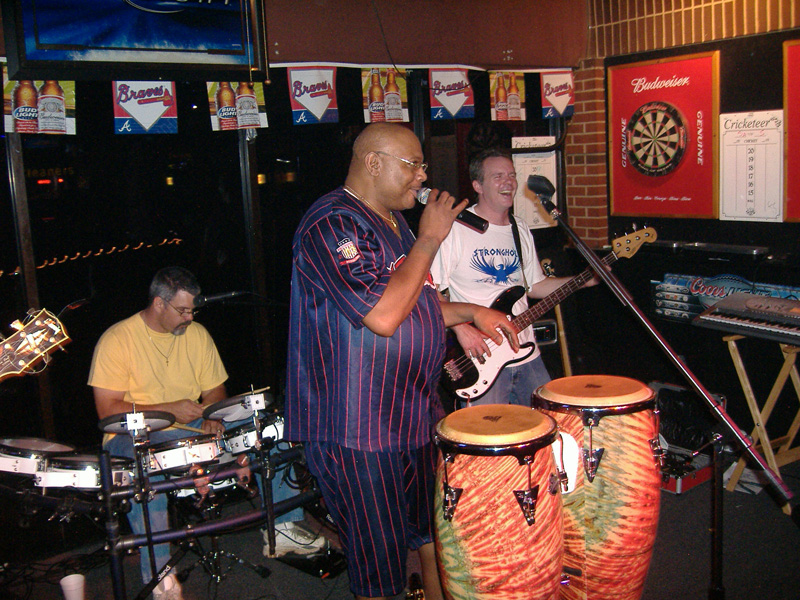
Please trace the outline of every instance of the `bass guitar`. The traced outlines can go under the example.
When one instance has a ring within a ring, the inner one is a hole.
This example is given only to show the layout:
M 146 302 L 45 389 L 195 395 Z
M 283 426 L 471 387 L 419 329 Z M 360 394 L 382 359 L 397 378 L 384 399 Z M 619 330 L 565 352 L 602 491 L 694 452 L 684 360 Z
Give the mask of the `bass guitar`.
M 17 330 L 13 335 L 0 341 L 0 380 L 13 375 L 19 375 L 30 369 L 41 360 L 46 360 L 48 353 L 70 341 L 70 339 L 58 318 L 47 310 L 43 309 L 34 314 L 31 310 L 31 315 L 24 324 L 16 321 L 10 326 Z
M 493 385 L 502 369 L 508 365 L 521 362 L 530 356 L 535 350 L 535 343 L 523 344 L 518 352 L 514 353 L 506 339 L 499 347 L 492 340 L 486 340 L 491 352 L 491 356 L 484 356 L 485 362 L 481 363 L 474 357 L 469 357 L 457 343 L 451 345 L 444 364 L 441 382 L 446 391 L 464 400 L 475 400 L 484 395 Z M 529 327 L 551 309 L 580 288 L 593 277 L 592 269 L 588 269 L 570 280 L 551 294 L 511 320 L 519 333 Z M 646 228 L 616 239 L 612 243 L 612 252 L 602 260 L 603 265 L 610 266 L 620 257 L 631 258 L 644 243 L 651 243 L 657 239 L 656 231 L 652 228 Z M 511 309 L 515 302 L 526 292 L 522 286 L 517 286 L 507 289 L 495 299 L 490 307 L 513 316 Z

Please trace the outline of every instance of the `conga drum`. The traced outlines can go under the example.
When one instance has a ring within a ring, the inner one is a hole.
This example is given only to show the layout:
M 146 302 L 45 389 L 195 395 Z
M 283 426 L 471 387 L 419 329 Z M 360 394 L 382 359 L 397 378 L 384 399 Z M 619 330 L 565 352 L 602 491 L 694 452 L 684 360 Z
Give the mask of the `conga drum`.
M 660 503 L 660 447 L 658 443 L 658 423 L 653 390 L 640 382 L 626 377 L 602 375 L 581 375 L 552 380 L 534 392 L 533 406 L 556 419 L 563 438 L 572 437 L 580 449 L 571 468 L 556 456 L 556 463 L 562 463 L 572 491 L 563 494 L 564 514 L 564 571 L 570 582 L 562 587 L 561 597 L 569 599 L 610 600 L 636 600 L 641 597 L 656 535 Z
M 450 600 L 553 600 L 557 599 L 562 566 L 562 504 L 555 473 L 553 454 L 549 447 L 558 432 L 553 418 L 523 406 L 488 404 L 469 407 L 453 412 L 437 424 L 434 440 L 441 451 L 437 468 L 435 506 L 436 545 L 442 586 Z

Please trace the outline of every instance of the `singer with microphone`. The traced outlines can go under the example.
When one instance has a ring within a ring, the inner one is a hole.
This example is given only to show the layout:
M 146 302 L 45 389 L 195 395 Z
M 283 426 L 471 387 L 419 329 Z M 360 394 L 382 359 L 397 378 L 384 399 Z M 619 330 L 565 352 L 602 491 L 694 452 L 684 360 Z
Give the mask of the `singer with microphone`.
M 547 297 L 568 281 L 569 277 L 546 277 L 540 265 L 530 227 L 519 217 L 512 214 L 517 185 L 516 172 L 509 152 L 500 148 L 490 148 L 475 155 L 470 161 L 469 172 L 473 188 L 477 194 L 477 203 L 467 210 L 489 223 L 485 232 L 479 233 L 468 227 L 453 227 L 441 246 L 431 268 L 431 272 L 438 289 L 453 301 L 498 307 L 517 315 L 528 308 L 528 298 L 539 299 Z M 489 389 L 481 397 L 471 400 L 471 405 L 495 403 L 530 406 L 532 391 L 551 380 L 537 347 L 528 357 L 513 351 L 508 345 L 494 346 L 470 324 L 464 323 L 451 328 L 463 353 L 473 361 L 480 372 L 480 366 L 492 357 L 492 347 L 496 354 L 493 360 L 506 364 Z M 518 333 L 520 345 L 534 342 L 533 330 L 529 327 Z M 596 285 L 598 281 L 593 278 L 585 286 Z
M 433 499 L 437 453 L 431 437 L 438 409 L 437 386 L 444 353 L 445 326 L 470 321 L 498 343 L 507 337 L 516 348 L 516 333 L 504 313 L 468 303 L 441 303 L 430 275 L 430 266 L 440 244 L 452 228 L 468 229 L 454 222 L 467 205 L 446 193 L 431 193 L 414 236 L 400 211 L 413 207 L 427 175 L 421 144 L 410 128 L 394 124 L 378 123 L 367 126 L 356 140 L 345 184 L 320 198 L 309 208 L 294 236 L 284 438 L 303 443 L 309 471 L 317 478 L 325 503 L 336 525 L 347 561 L 351 590 L 357 598 L 393 598 L 405 589 L 408 550 L 419 551 L 425 599 L 442 600 L 433 541 Z

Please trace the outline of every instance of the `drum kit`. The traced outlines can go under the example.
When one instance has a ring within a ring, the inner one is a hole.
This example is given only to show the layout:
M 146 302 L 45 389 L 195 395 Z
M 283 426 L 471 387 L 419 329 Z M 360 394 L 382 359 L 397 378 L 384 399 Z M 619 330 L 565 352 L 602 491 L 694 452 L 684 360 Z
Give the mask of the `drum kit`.
M 553 600 L 557 599 L 636 600 L 641 597 L 654 543 L 659 512 L 662 451 L 658 442 L 658 417 L 652 388 L 625 376 L 585 375 L 555 379 L 534 391 L 531 408 L 513 405 L 475 405 L 453 412 L 437 424 L 434 439 L 440 450 L 435 507 L 436 544 L 443 587 L 452 600 L 502 598 L 506 600 Z
M 281 414 L 265 412 L 272 403 L 272 396 L 258 390 L 223 400 L 206 408 L 202 417 L 227 424 L 245 421 L 219 435 L 203 434 L 151 444 L 149 434 L 168 428 L 176 421 L 171 413 L 145 410 L 113 415 L 101 420 L 98 425 L 105 434 L 131 435 L 135 458 L 111 457 L 103 451 L 98 455 L 77 453 L 75 447 L 38 438 L 0 438 L 0 473 L 0 487 L 24 502 L 53 508 L 63 521 L 85 512 L 96 518 L 105 516 L 112 567 L 115 598 L 126 598 L 121 563 L 123 551 L 146 545 L 154 566 L 153 546 L 164 541 L 165 536 L 171 541 L 190 540 L 169 562 L 172 566 L 189 550 L 197 551 L 196 537 L 210 534 L 215 547 L 215 533 L 261 522 L 269 533 L 270 552 L 274 553 L 275 543 L 274 518 L 301 503 L 309 500 L 308 493 L 300 494 L 291 506 L 273 506 L 270 480 L 274 474 L 276 465 L 300 458 L 293 450 L 270 453 L 283 440 L 283 419 Z M 157 493 L 170 493 L 177 499 L 189 497 L 208 514 L 219 515 L 215 492 L 236 486 L 246 488 L 252 498 L 256 493 L 249 485 L 253 472 L 261 472 L 261 506 L 254 511 L 215 521 L 189 525 L 181 531 L 155 532 L 150 530 L 148 504 Z M 141 503 L 145 528 L 145 536 L 121 536 L 118 521 L 120 515 L 128 511 L 131 500 Z M 266 578 L 270 570 L 214 548 L 213 556 L 201 556 L 200 560 L 213 577 L 222 578 L 221 568 L 208 564 L 224 556 L 251 567 Z M 164 575 L 153 568 L 153 579 L 137 597 L 145 598 Z

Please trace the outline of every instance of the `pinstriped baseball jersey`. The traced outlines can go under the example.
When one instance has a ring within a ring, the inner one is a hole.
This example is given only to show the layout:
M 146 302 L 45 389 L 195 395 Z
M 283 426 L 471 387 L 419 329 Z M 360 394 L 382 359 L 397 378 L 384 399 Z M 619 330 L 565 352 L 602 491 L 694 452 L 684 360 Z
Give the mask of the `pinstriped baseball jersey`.
M 430 276 L 414 308 L 391 337 L 377 336 L 361 322 L 381 297 L 393 271 L 402 263 L 415 240 L 404 219 L 396 213 L 401 238 L 374 212 L 340 188 L 319 199 L 306 214 L 294 237 L 285 423 L 285 438 L 297 441 L 327 441 L 363 451 L 388 451 L 418 448 L 431 440 L 431 408 L 444 355 L 444 324 L 438 298 Z

